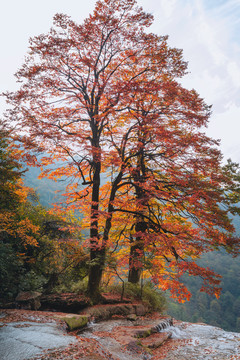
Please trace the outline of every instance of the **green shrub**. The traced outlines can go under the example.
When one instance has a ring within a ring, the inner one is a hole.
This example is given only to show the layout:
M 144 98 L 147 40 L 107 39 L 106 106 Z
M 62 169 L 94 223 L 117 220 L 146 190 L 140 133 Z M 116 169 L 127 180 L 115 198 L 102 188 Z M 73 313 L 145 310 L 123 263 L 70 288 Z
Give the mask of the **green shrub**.
M 143 287 L 137 284 L 133 284 L 128 282 L 124 284 L 124 292 L 123 296 L 130 299 L 135 300 L 142 300 L 145 305 L 149 308 L 149 311 L 156 311 L 163 312 L 166 308 L 166 300 L 163 294 L 157 289 L 154 286 L 151 282 L 146 282 Z M 112 285 L 104 288 L 103 287 L 102 291 L 114 294 L 121 296 L 123 289 L 123 283 L 116 283 Z
M 64 282 L 60 282 L 60 284 L 54 288 L 53 292 L 61 293 L 70 292 L 78 294 L 85 294 L 87 290 L 87 279 L 82 279 L 84 280 L 74 281 L 69 281 L 68 283 Z
M 142 298 L 143 302 L 147 305 L 151 312 L 152 311 L 156 311 L 163 312 L 166 308 L 166 299 L 163 294 L 150 283 L 145 283 L 147 284 L 143 287 Z
M 32 270 L 27 273 L 23 274 L 20 279 L 19 288 L 20 291 L 40 291 L 40 293 L 43 289 L 43 286 L 46 284 L 47 280 L 43 275 L 38 274 Z
M 10 300 L 14 299 L 19 291 L 19 284 L 21 276 L 24 274 L 24 268 L 23 263 L 16 253 L 11 244 L 6 244 L 0 241 L 0 299 Z
M 115 283 L 107 286 L 104 286 L 101 288 L 101 292 L 111 293 L 112 294 L 117 295 L 120 297 L 123 292 L 123 297 L 133 299 L 140 299 L 141 297 L 141 289 L 139 285 L 137 285 L 130 283 L 123 283 L 125 284 L 118 282 Z M 124 289 L 123 287 L 124 285 Z

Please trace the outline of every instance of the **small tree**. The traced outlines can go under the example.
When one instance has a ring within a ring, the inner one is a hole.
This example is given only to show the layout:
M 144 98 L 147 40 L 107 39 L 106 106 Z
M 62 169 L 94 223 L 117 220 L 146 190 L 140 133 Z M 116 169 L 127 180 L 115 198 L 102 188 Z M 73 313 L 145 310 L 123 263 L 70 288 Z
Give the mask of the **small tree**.
M 16 159 L 14 155 L 14 148 L 12 151 L 10 145 L 9 136 L 10 130 L 7 130 L 6 123 L 0 120 L 0 206 L 1 210 L 10 210 L 17 206 L 19 201 L 19 197 L 17 194 L 17 183 L 21 178 L 22 174 L 21 165 Z

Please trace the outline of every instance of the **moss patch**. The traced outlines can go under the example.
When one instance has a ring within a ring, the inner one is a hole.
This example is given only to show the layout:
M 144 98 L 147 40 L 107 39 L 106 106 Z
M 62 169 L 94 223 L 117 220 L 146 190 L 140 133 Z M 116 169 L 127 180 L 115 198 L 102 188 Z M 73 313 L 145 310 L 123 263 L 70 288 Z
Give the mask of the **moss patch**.
M 136 333 L 135 337 L 140 338 L 144 338 L 149 337 L 152 333 L 152 329 L 147 329 L 149 330 L 141 330 Z

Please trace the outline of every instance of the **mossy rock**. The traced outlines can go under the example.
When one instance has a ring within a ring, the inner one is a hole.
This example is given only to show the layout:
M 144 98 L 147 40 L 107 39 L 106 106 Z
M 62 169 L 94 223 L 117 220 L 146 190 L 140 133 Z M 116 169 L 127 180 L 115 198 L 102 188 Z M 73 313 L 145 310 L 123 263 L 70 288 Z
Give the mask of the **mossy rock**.
M 66 323 L 68 327 L 68 330 L 71 331 L 78 329 L 80 329 L 86 326 L 88 322 L 88 317 L 83 315 L 78 315 L 69 317 L 71 316 L 64 317 L 62 318 Z
M 130 314 L 134 314 L 135 312 L 135 308 L 133 305 L 129 304 L 118 304 L 114 305 L 100 305 L 96 307 L 94 307 L 88 308 L 84 310 L 84 313 L 87 314 L 95 319 L 95 321 L 101 321 L 110 319 L 113 316 L 118 315 L 123 316 L 127 316 Z
M 149 329 L 145 330 L 141 330 L 136 333 L 135 337 L 140 338 L 146 338 L 150 336 L 151 334 L 152 336 L 153 331 L 152 333 L 152 329 Z
M 138 320 L 137 319 L 137 315 L 135 314 L 131 314 L 127 315 L 127 320 L 134 321 Z

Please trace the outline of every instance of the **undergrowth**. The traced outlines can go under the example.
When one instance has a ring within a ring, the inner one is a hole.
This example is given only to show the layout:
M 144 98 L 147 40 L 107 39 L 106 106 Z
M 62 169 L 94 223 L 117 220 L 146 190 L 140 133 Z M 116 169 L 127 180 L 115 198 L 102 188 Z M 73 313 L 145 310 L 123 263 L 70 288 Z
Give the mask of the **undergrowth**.
M 162 292 L 155 288 L 151 282 L 147 282 L 142 286 L 135 284 L 129 283 L 125 283 L 124 286 L 120 283 L 116 283 L 102 289 L 103 292 L 109 292 L 123 298 L 128 298 L 132 300 L 141 300 L 148 308 L 150 312 L 155 311 L 163 312 L 166 308 L 166 299 Z
M 151 282 L 147 282 L 142 286 L 126 282 L 125 284 L 119 283 L 115 283 L 111 285 L 105 286 L 101 288 L 101 292 L 116 295 L 121 299 L 127 298 L 133 301 L 136 300 L 141 300 L 143 303 L 149 310 L 151 312 L 155 311 L 162 312 L 166 309 L 166 299 L 162 292 L 155 288 Z M 54 292 L 59 293 L 72 292 L 72 293 L 85 295 L 87 291 L 87 279 L 77 281 L 72 281 L 66 284 L 62 284 L 55 287 Z
M 59 285 L 54 288 L 54 292 L 58 293 L 62 293 L 69 292 L 77 294 L 86 294 L 87 288 L 87 282 L 84 278 L 84 280 L 74 281 L 70 281 L 67 283 L 63 283 Z

